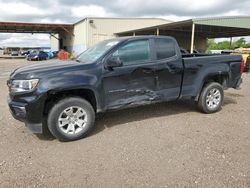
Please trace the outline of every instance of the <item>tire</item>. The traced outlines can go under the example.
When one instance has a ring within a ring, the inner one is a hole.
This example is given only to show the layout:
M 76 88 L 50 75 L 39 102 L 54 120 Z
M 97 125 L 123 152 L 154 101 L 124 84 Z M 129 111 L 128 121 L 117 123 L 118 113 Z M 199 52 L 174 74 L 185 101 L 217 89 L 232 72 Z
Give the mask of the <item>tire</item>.
M 88 134 L 92 129 L 94 126 L 95 118 L 95 114 L 94 110 L 92 106 L 89 102 L 84 99 L 76 97 L 70 97 L 61 100 L 53 106 L 48 115 L 47 124 L 51 134 L 61 141 L 71 141 L 80 139 L 88 135 Z
M 205 85 L 202 90 L 198 101 L 198 108 L 201 112 L 206 113 L 208 114 L 217 112 L 217 111 L 221 110 L 222 103 L 224 98 L 224 92 L 222 87 L 219 83 L 213 82 L 212 82 Z

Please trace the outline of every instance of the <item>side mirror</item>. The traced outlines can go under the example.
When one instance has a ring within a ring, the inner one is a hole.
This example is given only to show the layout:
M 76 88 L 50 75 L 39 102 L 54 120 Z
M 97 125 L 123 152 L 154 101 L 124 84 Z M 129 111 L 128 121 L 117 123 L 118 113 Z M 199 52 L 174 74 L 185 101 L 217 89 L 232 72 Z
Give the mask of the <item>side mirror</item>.
M 116 68 L 114 67 L 119 67 L 123 66 L 123 64 L 121 60 L 120 61 L 119 57 L 112 57 L 108 58 L 106 62 L 106 66 L 105 67 L 109 69 Z

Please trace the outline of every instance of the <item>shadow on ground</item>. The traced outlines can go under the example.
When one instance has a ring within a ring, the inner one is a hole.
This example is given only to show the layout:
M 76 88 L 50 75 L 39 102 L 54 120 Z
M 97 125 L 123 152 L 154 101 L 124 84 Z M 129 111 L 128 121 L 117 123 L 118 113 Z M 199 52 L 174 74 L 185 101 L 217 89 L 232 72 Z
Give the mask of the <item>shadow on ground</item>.
M 92 134 L 93 135 L 98 133 L 102 131 L 106 128 L 110 128 L 114 126 L 122 125 L 127 123 L 149 119 L 157 117 L 168 116 L 185 113 L 190 112 L 195 112 L 200 113 L 196 107 L 196 105 L 194 101 L 188 100 L 178 100 L 176 101 L 168 102 L 150 105 L 141 106 L 139 107 L 121 110 L 119 111 L 103 113 L 104 114 L 98 114 L 96 121 L 95 129 Z M 231 97 L 225 96 L 223 106 L 225 106 L 229 104 L 237 104 L 237 100 Z
M 95 135 L 102 131 L 106 128 L 110 128 L 116 126 L 127 124 L 127 123 L 149 119 L 157 117 L 168 116 L 185 113 L 190 112 L 195 112 L 200 113 L 197 109 L 194 102 L 190 100 L 179 100 L 175 101 L 148 105 L 138 107 L 125 109 L 117 111 L 108 112 L 99 114 L 97 114 L 96 119 L 95 127 L 93 131 L 90 135 L 91 136 Z M 43 140 L 47 140 L 49 141 L 55 139 L 45 127 L 45 135 L 37 135 L 39 139 Z M 235 104 L 237 103 L 236 99 L 233 98 L 228 96 L 225 96 L 223 106 L 225 106 L 229 104 Z

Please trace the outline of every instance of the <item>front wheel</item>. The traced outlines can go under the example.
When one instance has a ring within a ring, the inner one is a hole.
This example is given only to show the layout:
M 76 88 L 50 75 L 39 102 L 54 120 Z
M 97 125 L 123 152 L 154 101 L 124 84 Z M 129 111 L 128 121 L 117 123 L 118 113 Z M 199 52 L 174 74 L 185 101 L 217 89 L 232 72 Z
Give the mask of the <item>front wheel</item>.
M 198 101 L 198 106 L 199 110 L 205 113 L 214 113 L 220 110 L 221 108 L 224 96 L 223 88 L 222 87 L 219 83 L 213 82 L 206 84 L 203 88 Z
M 90 131 L 93 128 L 95 120 L 95 113 L 93 108 L 89 102 L 84 99 L 75 97 L 69 97 L 71 98 L 66 98 L 60 101 L 52 107 L 52 108 L 49 113 L 47 123 L 48 123 L 48 127 L 53 136 L 57 138 L 62 141 L 71 141 L 79 139 L 85 137 Z

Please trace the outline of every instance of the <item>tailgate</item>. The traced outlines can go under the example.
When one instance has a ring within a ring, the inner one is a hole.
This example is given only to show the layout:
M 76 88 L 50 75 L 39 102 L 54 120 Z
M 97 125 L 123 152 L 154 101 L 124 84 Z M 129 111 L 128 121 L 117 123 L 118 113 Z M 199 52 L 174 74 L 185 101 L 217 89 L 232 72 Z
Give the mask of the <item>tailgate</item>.
M 239 88 L 241 83 L 242 83 L 242 77 L 241 77 L 244 70 L 244 62 L 241 56 L 241 61 L 239 58 L 238 60 L 234 59 L 234 61 L 232 61 L 228 64 L 230 64 L 230 72 L 229 83 L 228 83 L 230 88 L 231 87 L 237 89 Z

